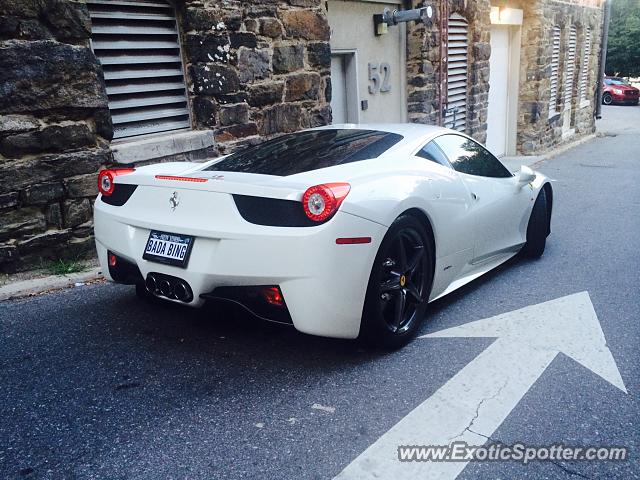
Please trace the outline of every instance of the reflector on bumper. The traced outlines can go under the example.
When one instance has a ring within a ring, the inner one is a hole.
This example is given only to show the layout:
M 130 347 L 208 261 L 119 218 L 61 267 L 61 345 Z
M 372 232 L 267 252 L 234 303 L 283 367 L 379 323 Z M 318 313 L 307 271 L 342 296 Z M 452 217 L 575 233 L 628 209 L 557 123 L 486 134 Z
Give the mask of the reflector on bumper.
M 257 317 L 274 322 L 293 325 L 293 323 L 280 288 L 277 286 L 244 286 L 242 287 L 217 287 L 210 293 L 202 294 L 201 298 L 212 300 L 220 300 L 233 302 L 241 306 Z

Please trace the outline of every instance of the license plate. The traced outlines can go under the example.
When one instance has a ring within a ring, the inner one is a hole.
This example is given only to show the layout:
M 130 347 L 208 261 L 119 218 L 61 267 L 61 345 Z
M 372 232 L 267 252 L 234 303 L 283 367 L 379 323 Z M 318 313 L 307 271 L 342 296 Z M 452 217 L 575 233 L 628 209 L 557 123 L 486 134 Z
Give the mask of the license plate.
M 185 235 L 155 231 L 151 231 L 143 255 L 143 259 L 154 262 L 186 268 L 194 241 L 194 237 Z

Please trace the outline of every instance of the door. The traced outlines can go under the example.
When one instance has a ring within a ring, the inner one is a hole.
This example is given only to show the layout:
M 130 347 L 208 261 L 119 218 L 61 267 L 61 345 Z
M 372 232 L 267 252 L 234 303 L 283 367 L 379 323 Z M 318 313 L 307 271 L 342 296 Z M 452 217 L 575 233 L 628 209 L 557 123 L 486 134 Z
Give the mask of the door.
M 331 58 L 331 81 L 332 91 L 331 104 L 333 120 L 333 124 L 344 123 L 360 123 L 358 95 L 357 60 L 355 51 L 333 51 Z
M 576 40 L 577 36 L 575 27 L 571 27 L 569 37 L 569 46 L 565 68 L 564 97 L 563 122 L 562 127 L 563 136 L 571 133 L 572 101 L 576 59 Z
M 473 265 L 480 265 L 500 255 L 511 253 L 526 240 L 526 229 L 523 230 L 523 219 L 532 201 L 532 190 L 527 186 L 522 187 L 514 176 L 489 151 L 473 140 L 459 135 L 448 134 L 437 137 L 434 141 L 446 155 L 452 167 L 456 170 L 468 189 L 473 200 L 470 213 L 474 234 L 474 242 Z
M 345 64 L 343 55 L 332 55 L 331 60 L 331 96 L 332 120 L 334 124 L 348 123 L 347 110 L 347 97 L 346 74 Z
M 508 105 L 509 96 L 510 60 L 511 56 L 509 39 L 510 35 L 509 26 L 492 26 L 491 35 L 490 78 L 489 82 L 490 86 L 488 100 L 487 135 L 487 147 L 495 156 L 502 156 L 506 154 L 507 147 Z
M 479 265 L 491 260 L 500 255 L 515 252 L 526 240 L 526 230 L 522 230 L 522 220 L 531 201 L 531 189 L 527 186 L 522 187 L 518 184 L 517 177 L 503 178 L 495 178 L 461 174 L 462 179 L 470 190 L 475 202 L 472 215 L 475 233 L 474 256 L 472 263 Z

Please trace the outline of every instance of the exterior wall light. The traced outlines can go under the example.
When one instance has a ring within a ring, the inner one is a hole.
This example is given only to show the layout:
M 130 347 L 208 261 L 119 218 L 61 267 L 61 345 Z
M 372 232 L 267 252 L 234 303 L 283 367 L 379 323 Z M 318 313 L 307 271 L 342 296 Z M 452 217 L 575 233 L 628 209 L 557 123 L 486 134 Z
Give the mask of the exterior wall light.
M 377 14 L 373 16 L 374 26 L 374 35 L 379 36 L 388 33 L 388 27 L 407 22 L 412 21 L 430 21 L 433 17 L 433 9 L 431 5 L 417 9 L 407 10 L 390 10 L 389 8 L 385 8 L 382 14 Z

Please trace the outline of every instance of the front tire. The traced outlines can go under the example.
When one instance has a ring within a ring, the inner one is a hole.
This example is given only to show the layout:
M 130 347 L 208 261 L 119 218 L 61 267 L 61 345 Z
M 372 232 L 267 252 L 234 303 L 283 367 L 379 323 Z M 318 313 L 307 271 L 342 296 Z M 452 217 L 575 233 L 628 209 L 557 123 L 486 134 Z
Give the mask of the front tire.
M 522 251 L 524 255 L 530 258 L 540 258 L 543 254 L 545 249 L 547 233 L 549 230 L 549 219 L 545 189 L 543 187 L 540 191 L 536 200 L 528 223 L 527 232 L 527 239 Z
M 366 295 L 359 338 L 370 345 L 387 349 L 397 349 L 407 344 L 415 336 L 423 319 L 431 289 L 433 278 L 433 248 L 431 240 L 422 223 L 413 216 L 405 215 L 400 217 L 391 225 L 380 246 L 372 268 Z
M 602 100 L 603 104 L 607 105 L 611 105 L 613 103 L 613 99 L 611 94 L 609 93 L 605 93 L 602 98 Z

